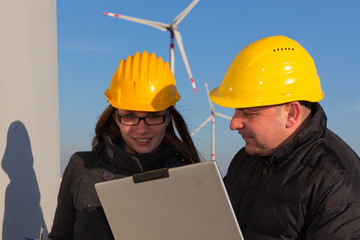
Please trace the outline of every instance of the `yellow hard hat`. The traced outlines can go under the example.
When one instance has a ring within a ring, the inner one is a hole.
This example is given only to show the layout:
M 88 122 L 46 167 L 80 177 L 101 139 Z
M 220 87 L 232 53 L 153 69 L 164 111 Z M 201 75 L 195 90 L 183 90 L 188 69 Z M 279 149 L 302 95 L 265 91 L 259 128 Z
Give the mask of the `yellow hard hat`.
M 156 57 L 155 53 L 148 54 L 145 50 L 141 55 L 138 51 L 132 57 L 131 55 L 125 60 L 121 60 L 118 67 L 113 76 L 109 88 L 105 91 L 105 95 L 108 101 L 113 107 L 126 110 L 137 111 L 162 111 L 175 104 L 180 98 L 180 96 L 177 91 L 175 79 L 171 70 L 170 70 L 168 62 L 164 62 L 161 57 Z
M 210 99 L 215 103 L 221 106 L 231 108 L 244 108 L 264 106 L 280 104 L 293 101 L 303 101 L 316 102 L 321 100 L 324 94 L 321 88 L 320 81 L 313 60 L 306 50 L 297 42 L 284 36 L 273 36 L 264 38 L 250 44 L 239 52 L 230 65 L 226 73 L 220 86 L 214 89 L 210 93 Z

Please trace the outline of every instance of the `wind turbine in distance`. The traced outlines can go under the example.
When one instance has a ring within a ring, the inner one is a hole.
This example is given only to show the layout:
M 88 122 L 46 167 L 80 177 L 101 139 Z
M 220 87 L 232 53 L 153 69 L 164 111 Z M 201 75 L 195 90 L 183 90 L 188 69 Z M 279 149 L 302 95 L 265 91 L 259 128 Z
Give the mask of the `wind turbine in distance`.
M 211 145 L 211 160 L 215 160 L 215 116 L 217 116 L 231 120 L 231 117 L 225 115 L 217 112 L 215 112 L 213 105 L 209 97 L 209 92 L 207 83 L 205 81 L 205 85 L 208 99 L 210 108 L 211 114 L 195 131 L 191 134 L 191 136 L 195 135 L 203 126 L 211 120 L 212 120 L 212 126 Z
M 183 45 L 181 35 L 177 29 L 178 25 L 190 11 L 200 0 L 194 0 L 185 10 L 175 17 L 171 24 L 167 24 L 138 18 L 122 15 L 106 12 L 103 14 L 113 17 L 115 17 L 138 23 L 139 23 L 153 27 L 163 31 L 170 31 L 171 36 L 170 37 L 170 68 L 175 76 L 175 67 L 174 44 L 174 35 L 176 40 L 182 57 L 188 74 L 190 78 L 192 86 L 196 94 L 197 91 L 186 55 Z

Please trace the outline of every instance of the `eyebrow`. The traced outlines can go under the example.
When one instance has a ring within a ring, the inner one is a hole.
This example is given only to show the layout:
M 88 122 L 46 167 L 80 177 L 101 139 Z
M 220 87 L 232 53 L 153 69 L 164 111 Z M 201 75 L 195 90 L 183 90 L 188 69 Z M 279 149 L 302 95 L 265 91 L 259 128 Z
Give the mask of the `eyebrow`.
M 121 112 L 123 113 L 117 111 L 118 116 L 119 115 L 126 116 L 137 116 L 137 113 L 139 113 L 139 111 L 130 111 L 122 110 L 125 112 Z M 163 111 L 158 111 L 160 112 L 143 112 L 146 113 L 146 116 L 153 116 L 155 115 L 162 116 L 167 113 Z
M 241 110 L 242 111 L 246 110 L 249 111 L 258 111 L 265 110 L 272 107 L 279 106 L 277 105 L 270 105 L 268 106 L 261 106 L 257 107 L 243 108 L 237 108 L 234 110 L 239 111 Z
M 263 110 L 259 108 L 237 108 L 236 111 L 247 112 L 257 112 Z

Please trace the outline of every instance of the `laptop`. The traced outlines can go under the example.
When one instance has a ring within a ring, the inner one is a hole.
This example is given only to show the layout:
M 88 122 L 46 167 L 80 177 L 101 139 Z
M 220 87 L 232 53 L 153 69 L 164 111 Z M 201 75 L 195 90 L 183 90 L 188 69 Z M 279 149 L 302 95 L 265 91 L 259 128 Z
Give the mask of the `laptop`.
M 216 161 L 208 161 L 174 168 L 163 169 L 137 174 L 133 176 L 105 182 L 97 183 L 95 187 L 114 236 L 116 240 L 141 240 L 145 239 L 168 240 L 217 240 L 221 239 L 232 240 L 243 240 L 242 235 L 225 188 Z

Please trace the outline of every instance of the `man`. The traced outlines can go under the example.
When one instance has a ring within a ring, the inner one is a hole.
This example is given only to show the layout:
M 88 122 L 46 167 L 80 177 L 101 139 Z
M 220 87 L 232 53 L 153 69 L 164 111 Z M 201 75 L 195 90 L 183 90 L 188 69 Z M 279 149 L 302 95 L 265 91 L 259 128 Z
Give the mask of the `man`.
M 231 121 L 230 128 L 242 135 L 246 146 L 238 152 L 231 163 L 224 181 L 241 229 L 246 240 L 259 239 L 360 239 L 360 159 L 348 145 L 326 127 L 326 115 L 318 102 L 323 98 L 320 82 L 313 60 L 304 48 L 295 41 L 283 36 L 271 36 L 252 43 L 238 53 L 226 73 L 220 87 L 213 89 L 210 93 L 211 100 L 222 107 L 235 108 L 235 113 Z

